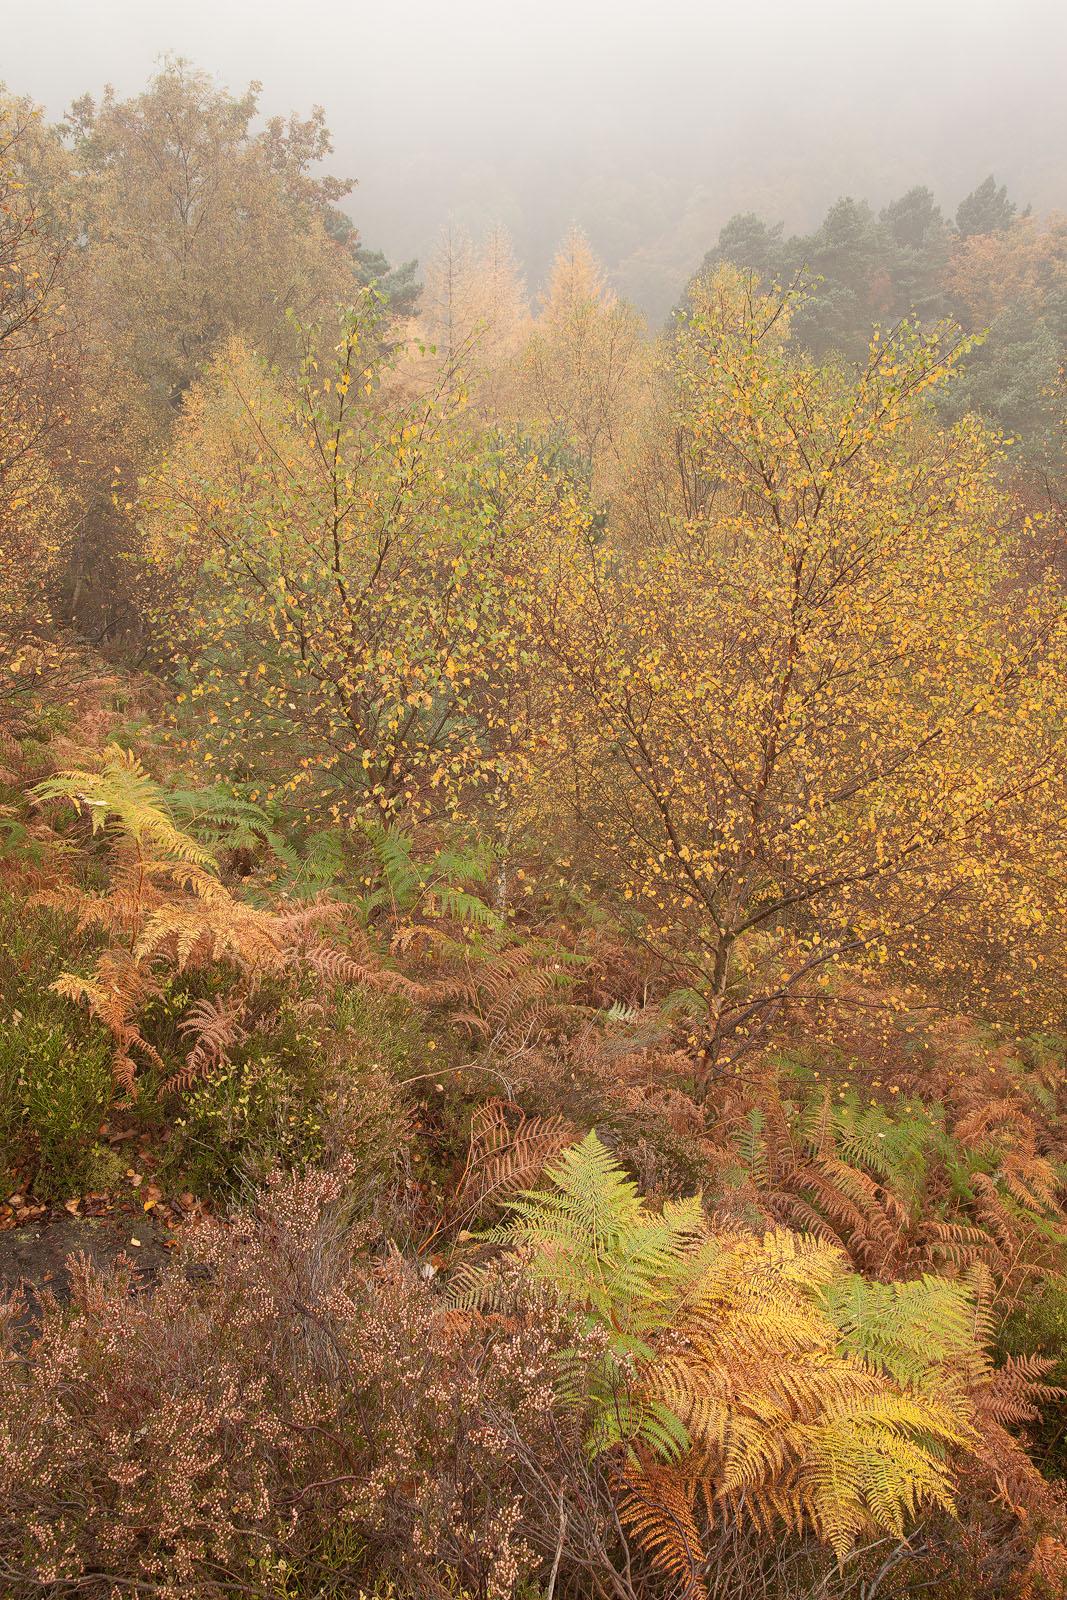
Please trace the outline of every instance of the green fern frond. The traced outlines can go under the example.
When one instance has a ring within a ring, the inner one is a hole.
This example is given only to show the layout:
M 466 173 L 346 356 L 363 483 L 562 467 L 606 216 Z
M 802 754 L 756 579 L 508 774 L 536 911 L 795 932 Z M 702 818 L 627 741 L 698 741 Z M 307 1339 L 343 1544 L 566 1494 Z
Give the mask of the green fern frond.
M 386 827 L 374 819 L 363 822 L 363 830 L 373 852 L 384 879 L 385 888 L 399 911 L 409 910 L 414 904 L 421 886 L 421 876 L 413 860 L 413 840 L 399 829 Z
M 841 1352 L 859 1356 L 865 1363 L 905 1383 L 920 1387 L 939 1377 L 946 1364 L 960 1361 L 974 1353 L 974 1303 L 966 1285 L 929 1275 L 913 1281 L 890 1283 L 871 1282 L 854 1273 L 839 1276 L 822 1290 L 821 1301 L 839 1333 Z
M 837 1149 L 847 1162 L 864 1166 L 905 1197 L 914 1197 L 920 1189 L 935 1146 L 935 1138 L 944 1117 L 939 1107 L 906 1104 L 891 1111 L 881 1106 L 863 1105 L 854 1094 L 833 1111 L 833 1131 Z
M 266 841 L 272 848 L 279 838 L 264 808 L 244 798 L 221 783 L 208 788 L 192 789 L 178 787 L 167 789 L 165 798 L 171 813 L 212 850 L 229 849 L 259 849 Z
M 449 886 L 433 888 L 432 895 L 437 910 L 455 921 L 467 924 L 473 924 L 489 929 L 498 929 L 503 925 L 499 914 L 472 892 Z

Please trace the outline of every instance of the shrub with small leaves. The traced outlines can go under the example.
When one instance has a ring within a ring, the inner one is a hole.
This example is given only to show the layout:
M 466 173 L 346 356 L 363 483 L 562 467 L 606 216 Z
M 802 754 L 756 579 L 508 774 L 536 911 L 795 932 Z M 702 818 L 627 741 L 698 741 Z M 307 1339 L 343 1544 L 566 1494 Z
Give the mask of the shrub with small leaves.
M 34 1192 L 41 1198 L 66 1198 L 98 1185 L 106 1175 L 107 1153 L 97 1136 L 111 1100 L 110 1047 L 105 1030 L 93 1021 L 75 1013 L 46 985 L 49 973 L 58 974 L 75 941 L 70 919 L 40 910 L 28 914 L 24 902 L 12 896 L 0 896 L 0 1165 L 12 1178 L 32 1175 Z

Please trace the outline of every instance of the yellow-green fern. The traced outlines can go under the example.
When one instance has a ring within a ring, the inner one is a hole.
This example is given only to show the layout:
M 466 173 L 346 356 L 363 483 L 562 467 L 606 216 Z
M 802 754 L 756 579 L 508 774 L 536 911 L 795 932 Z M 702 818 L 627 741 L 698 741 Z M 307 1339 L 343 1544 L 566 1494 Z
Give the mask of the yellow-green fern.
M 768 1527 L 775 1522 L 813 1531 L 843 1556 L 860 1534 L 901 1533 L 924 1507 L 952 1508 L 952 1453 L 973 1437 L 968 1388 L 987 1364 L 976 1342 L 974 1309 L 967 1288 L 931 1278 L 908 1284 L 868 1284 L 851 1272 L 844 1254 L 822 1241 L 780 1229 L 762 1236 L 712 1233 L 698 1197 L 654 1209 L 593 1133 L 547 1169 L 551 1187 L 511 1203 L 512 1221 L 493 1236 L 523 1253 L 531 1271 L 580 1316 L 587 1338 L 606 1353 L 575 1400 L 591 1409 L 590 1448 L 617 1452 L 621 1508 L 659 1565 L 693 1583 L 701 1559 L 688 1530 L 679 1544 L 680 1504 L 711 1517 L 729 1508 Z

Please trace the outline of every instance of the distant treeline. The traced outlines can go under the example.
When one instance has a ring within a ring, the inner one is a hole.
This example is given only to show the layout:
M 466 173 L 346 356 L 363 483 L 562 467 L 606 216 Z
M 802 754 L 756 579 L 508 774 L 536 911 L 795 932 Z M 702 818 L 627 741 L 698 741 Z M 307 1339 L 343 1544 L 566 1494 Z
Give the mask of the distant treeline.
M 917 186 L 879 211 L 864 201 L 842 196 L 810 235 L 791 235 L 753 213 L 737 214 L 724 226 L 701 271 L 727 261 L 784 286 L 799 278 L 809 291 L 793 322 L 793 337 L 819 359 L 835 353 L 853 360 L 864 359 L 874 324 L 888 327 L 909 316 L 927 322 L 947 317 L 958 321 L 967 332 L 985 336 L 941 401 L 951 418 L 973 410 L 1024 445 L 1031 457 L 1053 470 L 1063 465 L 1067 339 L 1067 216 L 1055 214 L 1041 220 L 1020 209 L 991 175 L 960 203 L 952 220 L 945 216 L 928 188 Z

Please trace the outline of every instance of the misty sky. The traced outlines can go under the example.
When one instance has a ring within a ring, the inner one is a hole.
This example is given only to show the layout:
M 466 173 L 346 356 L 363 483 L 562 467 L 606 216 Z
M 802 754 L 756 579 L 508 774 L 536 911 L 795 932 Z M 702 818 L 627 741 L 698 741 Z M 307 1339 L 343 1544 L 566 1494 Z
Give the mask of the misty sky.
M 568 223 L 583 224 L 626 292 L 655 313 L 665 307 L 732 211 L 753 208 L 796 229 L 809 227 L 842 191 L 881 203 L 916 182 L 928 182 L 949 209 L 990 170 L 1037 210 L 1067 207 L 1067 0 L 703 0 L 435 0 L 318 0 L 304 7 L 277 0 L 48 0 L 38 8 L 3 0 L 1 76 L 12 90 L 31 94 L 58 116 L 75 95 L 113 83 L 121 93 L 140 89 L 164 51 L 185 55 L 237 91 L 260 78 L 266 112 L 324 106 L 335 138 L 334 169 L 360 180 L 349 206 L 365 240 L 397 258 L 424 253 L 450 214 L 477 230 L 494 219 L 509 225 L 534 283 Z

